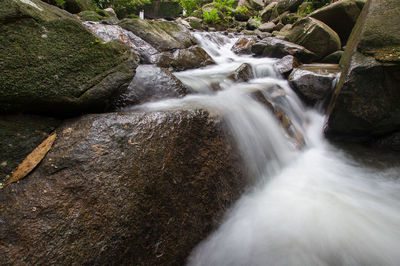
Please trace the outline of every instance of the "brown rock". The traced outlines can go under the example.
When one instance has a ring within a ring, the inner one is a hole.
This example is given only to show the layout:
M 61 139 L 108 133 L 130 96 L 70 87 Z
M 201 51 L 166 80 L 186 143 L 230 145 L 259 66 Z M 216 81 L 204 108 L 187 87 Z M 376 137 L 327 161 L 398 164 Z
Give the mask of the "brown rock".
M 245 182 L 240 169 L 240 161 L 229 139 L 223 132 L 220 120 L 203 111 L 176 111 L 170 112 L 87 115 L 67 122 L 57 130 L 57 139 L 52 148 L 37 169 L 26 178 L 3 189 L 0 194 L 0 265 L 38 264 L 77 265 L 107 265 L 111 264 L 138 265 L 183 265 L 187 256 L 196 244 L 210 233 L 220 221 L 222 213 L 240 193 Z
M 256 39 L 254 36 L 253 38 L 247 37 L 242 37 L 235 43 L 231 49 L 234 53 L 239 54 L 250 54 L 252 53 L 251 50 L 253 44 L 256 43 Z

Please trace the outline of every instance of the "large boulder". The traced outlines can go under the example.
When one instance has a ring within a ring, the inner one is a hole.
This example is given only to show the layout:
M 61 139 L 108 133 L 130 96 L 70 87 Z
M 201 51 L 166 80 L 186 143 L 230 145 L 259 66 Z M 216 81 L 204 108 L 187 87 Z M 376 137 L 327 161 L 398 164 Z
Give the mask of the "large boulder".
M 132 19 L 124 19 L 119 25 L 123 28 L 132 32 L 147 42 L 160 51 L 167 51 L 171 50 L 187 48 L 195 44 L 196 40 L 192 36 L 187 28 L 182 25 L 178 24 L 174 22 L 159 20 L 151 21 L 152 20 Z
M 220 119 L 202 111 L 174 111 L 166 112 L 87 115 L 67 122 L 57 130 L 57 138 L 51 150 L 36 170 L 25 178 L 2 189 L 0 193 L 0 265 L 38 264 L 77 265 L 183 265 L 191 250 L 218 225 L 225 210 L 240 194 L 246 181 L 243 177 L 238 154 L 228 136 L 224 133 Z
M 60 124 L 60 120 L 54 118 L 32 115 L 0 115 L 0 186 L 5 183 L 6 177 L 11 175 L 11 174 L 24 159 L 30 153 Z
M 5 0 L 0 3 L 0 113 L 21 112 L 30 112 L 45 113 L 52 112 L 62 114 L 92 111 L 102 111 L 107 107 L 114 96 L 125 90 L 132 78 L 139 59 L 130 49 L 120 42 L 102 43 L 73 16 L 65 11 L 37 0 Z
M 257 42 L 256 41 L 257 37 L 245 36 L 247 37 L 242 37 L 238 39 L 232 47 L 231 50 L 236 54 L 250 54 L 252 53 L 251 50 L 253 44 Z
M 278 3 L 276 2 L 271 2 L 262 10 L 260 15 L 262 20 L 262 22 L 268 22 L 279 16 L 279 14 L 276 8 L 276 7 Z
M 261 10 L 263 9 L 264 5 L 264 1 L 262 0 L 239 0 L 238 2 L 238 6 L 240 7 L 245 6 L 250 9 Z
M 276 7 L 279 14 L 281 14 L 286 11 L 295 12 L 296 12 L 300 4 L 302 4 L 304 0 L 276 0 L 278 3 Z
M 289 84 L 305 103 L 309 105 L 314 105 L 319 102 L 321 102 L 331 95 L 332 91 L 334 87 L 334 81 L 340 72 L 340 70 L 337 64 L 313 64 L 309 65 L 305 65 L 294 69 L 291 73 L 288 78 Z
M 348 42 L 340 63 L 343 70 L 339 83 L 332 98 L 328 113 L 329 117 L 326 129 L 327 136 L 363 140 L 397 131 L 400 127 L 400 85 L 400 32 L 398 28 L 400 24 L 400 2 L 396 0 L 369 0 L 361 13 Z
M 305 48 L 301 46 L 287 41 L 272 37 L 267 37 L 258 42 L 253 45 L 251 49 L 253 53 L 259 56 L 272 57 L 281 58 L 287 55 L 292 55 L 301 61 L 306 63 L 312 61 L 316 59 L 316 55 L 310 51 Z
M 327 55 L 331 53 L 341 49 L 341 42 L 339 37 L 336 32 L 324 23 L 313 18 L 308 17 L 303 19 L 302 19 L 295 23 L 290 33 L 286 37 L 288 41 L 298 44 L 306 48 L 316 54 L 318 58 L 322 58 Z
M 147 4 L 143 7 L 144 13 L 146 18 L 154 19 L 161 18 L 172 19 L 178 17 L 181 12 L 182 12 L 182 8 L 179 3 L 180 2 L 174 1 L 160 1 L 156 0 L 155 2 L 154 0 L 150 2 L 152 3 Z
M 167 68 L 171 68 L 176 71 L 180 71 L 197 68 L 203 67 L 211 64 L 215 64 L 214 60 L 210 56 L 204 49 L 197 45 L 186 49 L 179 49 L 172 53 L 168 52 L 164 52 L 157 61 L 157 66 Z
M 96 9 L 96 5 L 90 0 L 66 0 L 62 1 L 56 0 L 43 0 L 43 2 L 45 2 L 49 4 L 54 5 L 61 7 L 69 12 L 73 14 L 75 14 L 79 13 L 83 11 L 95 11 Z
M 344 45 L 347 41 L 352 29 L 354 26 L 361 11 L 357 4 L 355 0 L 341 0 L 319 9 L 310 14 L 310 16 L 323 22 L 333 29 L 339 36 Z
M 155 101 L 167 98 L 177 98 L 185 96 L 187 94 L 187 90 L 180 80 L 179 80 L 171 73 L 166 69 L 158 67 L 154 65 L 139 65 L 134 78 L 128 88 L 116 101 L 116 107 L 122 107 L 140 104 L 146 102 Z

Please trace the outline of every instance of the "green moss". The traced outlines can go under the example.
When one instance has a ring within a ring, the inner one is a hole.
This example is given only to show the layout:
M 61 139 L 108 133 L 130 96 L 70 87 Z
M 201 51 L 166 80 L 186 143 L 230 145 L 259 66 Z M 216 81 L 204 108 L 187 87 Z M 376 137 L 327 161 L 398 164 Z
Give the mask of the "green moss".
M 81 20 L 86 21 L 94 21 L 98 22 L 104 19 L 104 16 L 100 15 L 99 12 L 91 11 L 83 11 L 78 14 Z
M 14 18 L 13 22 L 0 24 L 0 74 L 0 112 L 10 112 L 39 109 L 39 105 L 67 104 L 74 101 L 108 74 L 110 70 L 125 61 L 129 55 L 126 48 L 114 42 L 96 45 L 91 45 L 97 38 L 77 21 L 66 16 L 61 19 L 51 19 L 43 21 L 46 16 L 44 11 L 40 16 L 21 18 Z M 51 14 L 50 18 L 55 15 Z

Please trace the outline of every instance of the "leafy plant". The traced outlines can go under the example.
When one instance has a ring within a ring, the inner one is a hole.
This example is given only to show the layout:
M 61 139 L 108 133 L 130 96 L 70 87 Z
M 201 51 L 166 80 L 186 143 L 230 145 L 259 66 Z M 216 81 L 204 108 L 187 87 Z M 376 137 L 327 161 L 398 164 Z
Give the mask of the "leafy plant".
M 241 13 L 244 14 L 248 12 L 248 8 L 245 6 L 239 6 L 241 7 L 237 7 L 236 10 Z
M 203 19 L 206 23 L 211 24 L 216 24 L 220 22 L 220 20 L 217 9 L 213 8 L 209 12 L 205 10 L 203 10 Z
M 193 13 L 192 12 L 200 8 L 197 1 L 195 0 L 180 0 L 178 1 L 181 7 L 187 12 L 187 16 L 189 16 Z
M 66 0 L 54 0 L 54 1 L 56 5 L 57 6 L 61 8 L 63 8 L 64 7 L 66 2 L 64 1 Z
M 215 0 L 214 3 L 215 6 L 220 9 L 224 7 L 232 8 L 234 3 L 235 3 L 235 0 Z
M 110 0 L 92 0 L 99 8 L 103 9 L 109 7 L 111 4 Z

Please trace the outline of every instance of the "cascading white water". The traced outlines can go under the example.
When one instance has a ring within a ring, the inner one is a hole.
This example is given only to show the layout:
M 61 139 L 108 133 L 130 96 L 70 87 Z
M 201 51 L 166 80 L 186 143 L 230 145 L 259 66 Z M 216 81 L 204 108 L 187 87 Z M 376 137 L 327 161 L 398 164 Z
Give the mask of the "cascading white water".
M 198 266 L 249 265 L 295 266 L 332 265 L 400 265 L 400 184 L 399 180 L 400 166 L 393 167 L 378 171 L 370 166 L 361 164 L 345 153 L 338 150 L 323 139 L 322 130 L 324 117 L 313 110 L 306 110 L 284 80 L 277 76 L 272 66 L 274 59 L 261 59 L 235 55 L 229 50 L 234 40 L 220 34 L 199 34 L 195 36 L 218 64 L 207 68 L 175 73 L 180 80 L 197 93 L 181 99 L 171 99 L 143 105 L 139 109 L 152 110 L 201 107 L 220 114 L 224 117 L 238 144 L 253 178 L 254 187 L 234 205 L 219 228 L 195 248 L 188 260 L 188 265 Z M 299 151 L 269 109 L 252 96 L 255 91 L 261 91 L 267 99 L 273 98 L 276 91 L 280 93 L 279 107 L 286 112 L 296 130 L 304 135 L 306 146 Z M 251 64 L 255 78 L 245 83 L 234 83 L 225 77 L 243 63 Z M 222 89 L 217 92 L 212 89 L 215 83 Z

